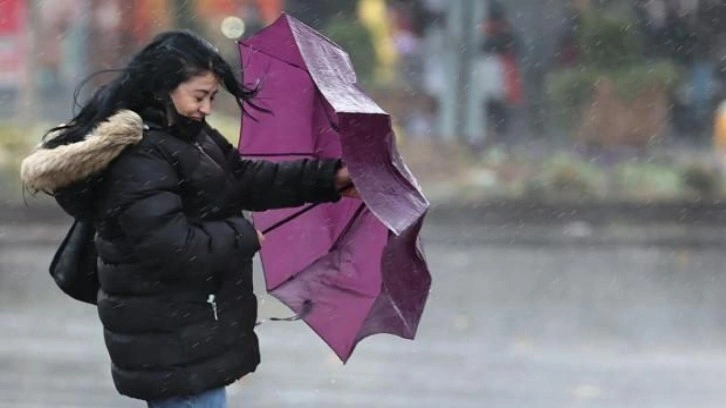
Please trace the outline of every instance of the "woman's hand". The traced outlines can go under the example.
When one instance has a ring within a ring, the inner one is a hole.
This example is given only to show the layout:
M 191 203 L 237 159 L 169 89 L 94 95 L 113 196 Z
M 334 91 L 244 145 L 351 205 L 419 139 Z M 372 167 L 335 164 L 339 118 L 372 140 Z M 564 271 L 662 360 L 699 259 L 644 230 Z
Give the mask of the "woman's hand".
M 340 193 L 341 196 L 356 198 L 361 198 L 358 192 L 353 184 L 350 174 L 347 167 L 341 167 L 336 173 L 334 182 L 336 190 Z
M 263 233 L 259 230 L 256 230 L 258 239 L 260 245 L 260 247 L 265 240 L 265 237 Z

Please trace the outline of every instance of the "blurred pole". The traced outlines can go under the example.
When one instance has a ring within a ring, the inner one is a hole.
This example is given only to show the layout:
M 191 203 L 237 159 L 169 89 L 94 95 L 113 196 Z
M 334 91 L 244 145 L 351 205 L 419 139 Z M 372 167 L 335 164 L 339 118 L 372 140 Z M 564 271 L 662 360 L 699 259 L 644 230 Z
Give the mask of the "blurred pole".
M 466 79 L 463 91 L 465 104 L 466 117 L 461 120 L 466 139 L 470 144 L 481 147 L 486 139 L 487 121 L 485 106 L 485 97 L 482 87 L 479 71 L 480 62 L 483 57 L 484 32 L 481 28 L 481 23 L 485 18 L 488 7 L 488 1 L 480 0 L 472 0 L 468 12 L 469 17 L 467 35 L 466 69 L 463 73 Z
M 475 28 L 475 23 L 473 13 L 475 0 L 458 0 L 461 16 L 459 20 L 460 29 L 459 33 L 458 61 L 457 65 L 456 84 L 455 82 L 457 96 L 456 101 L 456 116 L 455 133 L 460 142 L 469 143 L 468 131 L 468 127 L 470 111 L 469 106 L 469 88 L 471 88 L 471 74 L 470 76 L 474 50 L 473 51 L 472 32 Z
M 198 33 L 195 15 L 195 0 L 174 0 L 175 14 L 175 24 L 177 28 L 189 29 Z
M 457 112 L 460 103 L 460 86 L 459 75 L 462 70 L 461 66 L 463 62 L 461 48 L 463 37 L 463 26 L 461 22 L 465 20 L 463 3 L 471 0 L 452 0 L 447 12 L 444 39 L 443 61 L 444 76 L 446 80 L 442 90 L 440 114 L 441 134 L 442 138 L 448 141 L 454 141 L 461 135 L 457 133 L 459 129 L 458 123 L 460 118 Z
M 486 127 L 482 97 L 475 71 L 475 61 L 478 55 L 483 35 L 477 27 L 483 17 L 487 2 L 482 0 L 452 0 L 448 7 L 445 33 L 444 68 L 447 81 L 442 90 L 440 116 L 441 134 L 444 139 L 450 141 L 458 140 L 468 144 L 484 137 Z
M 17 114 L 20 123 L 27 126 L 33 124 L 36 118 L 37 106 L 37 69 L 36 71 L 37 61 L 36 57 L 38 48 L 37 45 L 38 40 L 35 31 L 35 25 L 39 23 L 39 14 L 37 8 L 37 0 L 26 0 L 26 13 L 25 40 L 27 44 L 24 57 L 25 73 L 23 80 L 24 82 L 21 87 L 21 96 L 17 98 L 18 104 Z

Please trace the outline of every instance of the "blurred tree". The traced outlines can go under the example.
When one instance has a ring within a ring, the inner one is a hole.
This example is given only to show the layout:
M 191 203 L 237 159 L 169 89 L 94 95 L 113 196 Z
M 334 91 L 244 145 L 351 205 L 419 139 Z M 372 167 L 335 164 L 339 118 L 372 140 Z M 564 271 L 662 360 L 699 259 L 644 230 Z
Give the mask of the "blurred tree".
M 582 57 L 577 65 L 553 73 L 548 80 L 548 91 L 556 109 L 559 113 L 557 122 L 574 127 L 579 141 L 594 147 L 629 146 L 643 148 L 662 139 L 667 129 L 669 106 L 669 93 L 678 78 L 678 72 L 674 64 L 667 62 L 650 63 L 643 54 L 641 39 L 633 24 L 634 18 L 630 14 L 592 8 L 580 13 L 576 30 L 576 38 Z
M 385 0 L 359 0 L 357 10 L 358 20 L 369 31 L 369 40 L 372 44 L 375 52 L 376 61 L 375 72 L 375 78 L 377 82 L 386 83 L 392 82 L 395 76 L 395 68 L 398 58 L 397 51 L 393 42 L 393 34 L 391 28 L 391 24 L 389 19 L 387 5 Z
M 584 64 L 602 69 L 614 69 L 634 63 L 642 59 L 641 39 L 638 32 L 634 29 L 631 21 L 622 17 L 594 12 L 583 13 L 577 30 Z
M 349 55 L 357 75 L 359 83 L 366 83 L 373 79 L 374 73 L 376 66 L 376 54 L 371 36 L 368 30 L 356 19 L 352 17 L 340 17 L 331 20 L 321 31 L 333 41 L 345 50 Z
M 325 27 L 332 23 L 334 19 L 350 20 L 355 18 L 357 4 L 357 0 L 287 0 L 285 8 L 289 13 L 306 24 L 317 30 L 321 30 Z
M 358 0 L 288 0 L 285 5 L 285 10 L 300 21 L 321 32 L 343 48 L 349 54 L 360 83 L 366 83 L 373 79 L 377 58 L 373 41 L 369 30 L 364 27 L 358 19 L 357 14 Z

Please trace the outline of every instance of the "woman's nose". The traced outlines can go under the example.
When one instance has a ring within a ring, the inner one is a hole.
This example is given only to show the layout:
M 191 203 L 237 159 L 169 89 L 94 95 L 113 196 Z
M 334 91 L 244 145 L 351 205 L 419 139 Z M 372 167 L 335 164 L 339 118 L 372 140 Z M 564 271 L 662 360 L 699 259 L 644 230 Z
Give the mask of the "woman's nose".
M 207 100 L 205 100 L 202 104 L 199 111 L 205 115 L 207 115 L 211 114 L 212 109 L 212 105 L 211 101 Z

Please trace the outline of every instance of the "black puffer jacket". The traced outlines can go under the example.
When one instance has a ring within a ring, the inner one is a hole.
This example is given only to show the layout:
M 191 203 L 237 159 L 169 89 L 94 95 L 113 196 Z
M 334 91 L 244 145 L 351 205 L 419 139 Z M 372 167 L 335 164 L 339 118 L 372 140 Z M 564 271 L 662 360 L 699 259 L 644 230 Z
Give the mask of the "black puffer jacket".
M 100 127 L 69 154 L 67 145 L 51 150 L 41 149 L 23 163 L 23 178 L 30 186 L 55 192 L 59 203 L 73 216 L 93 216 L 98 232 L 96 244 L 99 255 L 99 279 L 98 312 L 104 327 L 105 340 L 111 358 L 113 379 L 120 393 L 145 400 L 198 393 L 226 385 L 255 370 L 259 362 L 258 340 L 253 330 L 256 319 L 256 301 L 252 285 L 252 258 L 259 246 L 255 228 L 240 214 L 243 209 L 259 210 L 295 206 L 308 202 L 334 201 L 339 199 L 333 181 L 339 160 L 307 160 L 281 164 L 241 160 L 235 148 L 208 125 L 199 130 L 164 128 L 148 123 L 142 128 L 141 118 L 130 111 L 122 111 Z M 73 167 L 83 160 L 82 143 L 100 144 L 98 139 L 115 136 L 117 142 L 125 138 L 137 143 L 128 147 L 110 143 L 119 153 L 116 157 L 110 154 L 105 167 L 96 163 L 98 155 L 87 154 L 85 165 L 95 167 L 93 171 L 78 171 Z M 51 179 L 55 176 L 74 183 L 62 187 Z M 117 136 L 125 131 L 139 133 L 133 137 Z M 80 177 L 66 177 L 69 166 Z M 47 168 L 48 166 L 64 173 L 62 177 Z

